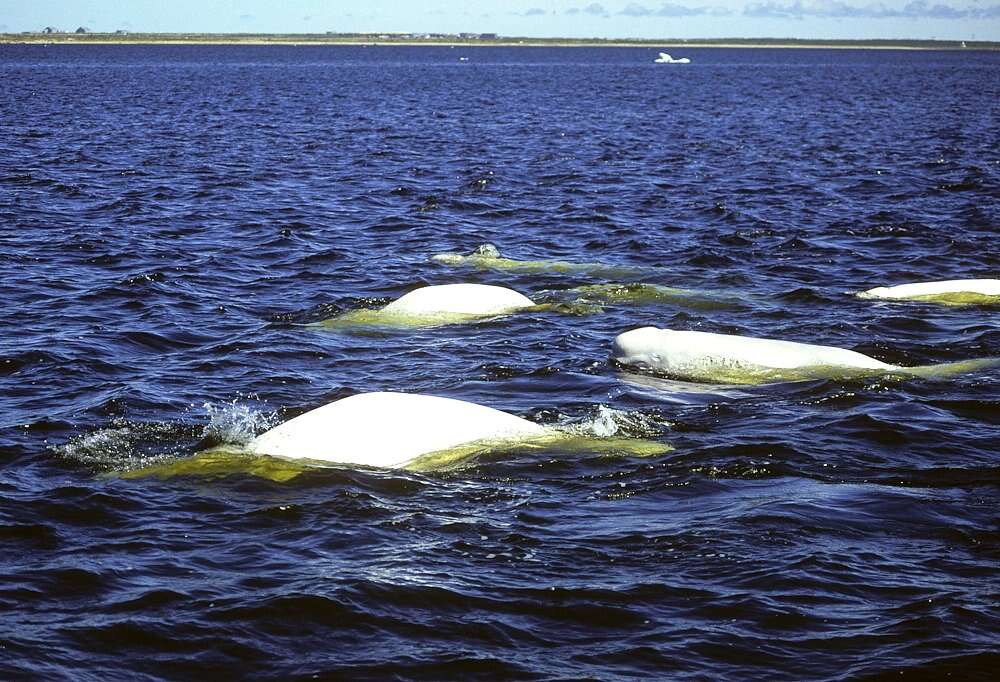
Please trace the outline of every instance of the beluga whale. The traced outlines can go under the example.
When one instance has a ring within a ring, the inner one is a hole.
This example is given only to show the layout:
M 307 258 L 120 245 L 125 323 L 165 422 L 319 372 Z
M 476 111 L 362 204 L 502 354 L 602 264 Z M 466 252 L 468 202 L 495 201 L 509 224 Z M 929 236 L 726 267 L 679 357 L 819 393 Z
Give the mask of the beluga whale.
M 860 298 L 896 301 L 903 300 L 924 301 L 949 305 L 975 305 L 1000 304 L 1000 279 L 966 279 L 909 283 L 893 286 L 873 288 L 856 294 Z
M 660 52 L 658 57 L 654 61 L 654 63 L 686 64 L 691 63 L 690 59 L 685 57 L 679 58 L 673 58 L 670 54 L 666 53 Z
M 529 298 L 511 289 L 499 286 L 470 283 L 435 285 L 418 288 L 379 309 L 361 309 L 348 311 L 315 324 L 329 328 L 343 328 L 373 326 L 380 327 L 426 327 L 467 322 L 505 315 L 534 307 L 535 303 Z
M 494 244 L 484 243 L 468 254 L 464 254 L 449 252 L 432 255 L 430 261 L 438 265 L 471 267 L 482 270 L 488 269 L 497 271 L 536 274 L 584 274 L 614 277 L 626 277 L 647 272 L 647 268 L 631 266 L 618 266 L 599 263 L 580 263 L 556 260 L 520 260 L 504 257 Z
M 660 454 L 674 449 L 668 444 L 639 438 L 619 438 L 585 433 L 571 427 L 540 425 L 515 415 L 473 402 L 425 394 L 393 392 L 374 392 L 357 394 L 320 406 L 270 429 L 242 445 L 222 444 L 202 450 L 193 456 L 126 472 L 126 477 L 248 473 L 284 482 L 316 466 L 340 465 L 418 471 L 448 470 L 478 455 L 500 451 L 531 451 L 556 448 L 561 452 L 583 452 L 645 456 Z
M 622 367 L 651 372 L 660 376 L 702 383 L 725 384 L 757 384 L 827 378 L 849 378 L 876 375 L 939 378 L 996 365 L 1000 359 L 992 358 L 925 366 L 907 367 L 886 363 L 858 352 L 842 348 L 771 339 L 693 331 L 682 331 L 645 327 L 619 334 L 613 342 L 612 360 Z
M 736 309 L 745 307 L 736 295 L 675 287 L 643 282 L 605 282 L 607 283 L 585 285 L 564 289 L 553 289 L 537 292 L 536 297 L 541 301 L 546 300 L 565 301 L 580 310 L 589 305 L 597 312 L 604 305 L 645 305 L 668 304 L 690 308 L 707 310 Z

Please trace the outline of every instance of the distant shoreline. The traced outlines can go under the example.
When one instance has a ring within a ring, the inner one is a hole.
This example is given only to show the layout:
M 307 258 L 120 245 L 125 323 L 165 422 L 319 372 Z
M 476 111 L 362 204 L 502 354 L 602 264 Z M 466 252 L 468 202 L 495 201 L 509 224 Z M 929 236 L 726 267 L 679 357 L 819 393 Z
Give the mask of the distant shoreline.
M 476 47 L 559 47 L 708 48 L 772 48 L 915 50 L 1000 50 L 1000 42 L 984 41 L 900 40 L 881 39 L 861 40 L 761 39 L 664 39 L 660 40 L 537 38 L 512 37 L 484 38 L 452 36 L 435 36 L 428 38 L 416 38 L 410 35 L 366 34 L 256 34 L 90 33 L 0 33 L 0 44 L 153 45 L 282 45 L 299 46 L 328 45 Z

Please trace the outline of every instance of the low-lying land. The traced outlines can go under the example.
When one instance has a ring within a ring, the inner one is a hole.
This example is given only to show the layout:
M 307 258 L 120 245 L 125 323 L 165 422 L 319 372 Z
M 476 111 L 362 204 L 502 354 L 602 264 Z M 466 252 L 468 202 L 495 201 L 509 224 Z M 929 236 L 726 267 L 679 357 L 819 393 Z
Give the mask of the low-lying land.
M 1000 49 L 1000 42 L 984 41 L 909 40 L 874 39 L 864 40 L 827 40 L 772 38 L 665 39 L 634 39 L 498 37 L 487 34 L 461 35 L 435 34 L 373 34 L 339 33 L 304 34 L 178 33 L 99 33 L 27 32 L 0 34 L 0 43 L 117 44 L 158 44 L 261 45 L 273 44 L 288 45 L 356 45 L 533 46 L 592 47 L 597 46 L 632 47 L 724 47 L 882 49 Z

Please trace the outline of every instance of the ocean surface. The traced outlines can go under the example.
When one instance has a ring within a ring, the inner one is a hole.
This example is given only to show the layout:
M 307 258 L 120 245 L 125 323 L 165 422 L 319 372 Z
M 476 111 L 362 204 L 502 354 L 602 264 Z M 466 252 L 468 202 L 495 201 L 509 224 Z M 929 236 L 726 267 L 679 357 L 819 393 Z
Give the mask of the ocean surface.
M 29 46 L 0 45 L 0 667 L 4 680 L 318 679 L 713 680 L 994 679 L 1000 664 L 1000 369 L 937 379 L 877 377 L 720 388 L 629 373 L 608 361 L 613 337 L 645 324 L 843 346 L 904 366 L 1000 356 L 1000 307 L 860 300 L 857 290 L 911 281 L 1000 276 L 1000 52 L 676 49 L 691 65 L 654 65 L 655 49 L 378 47 Z M 280 481 L 242 470 L 143 476 L 149 465 L 186 461 L 206 443 L 239 443 L 293 416 L 356 392 L 422 392 L 477 402 L 540 422 L 674 446 L 658 455 L 582 451 L 494 452 L 445 471 L 424 473 L 330 466 Z M 559 306 L 474 323 L 418 329 L 336 329 L 311 324 L 355 309 L 379 306 L 421 285 L 467 281 L 503 285 L 540 300 L 586 285 L 645 283 L 709 292 L 714 300 L 612 298 L 590 308 Z M 486 241 L 511 259 L 601 264 L 608 268 L 497 270 L 432 263 L 436 252 L 468 253 Z

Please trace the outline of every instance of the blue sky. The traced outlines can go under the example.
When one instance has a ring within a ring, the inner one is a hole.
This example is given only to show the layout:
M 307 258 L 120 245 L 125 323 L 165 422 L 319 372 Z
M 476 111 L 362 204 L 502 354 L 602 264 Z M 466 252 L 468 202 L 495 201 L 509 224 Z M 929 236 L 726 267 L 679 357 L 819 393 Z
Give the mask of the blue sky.
M 402 0 L 89 0 L 0 0 L 0 31 L 16 32 L 53 26 L 70 31 L 81 25 L 96 31 L 207 32 L 495 32 L 502 35 L 625 38 L 770 37 L 823 38 L 918 38 L 1000 40 L 1000 0 L 667 0 L 603 0 L 428 0 L 419 3 Z

